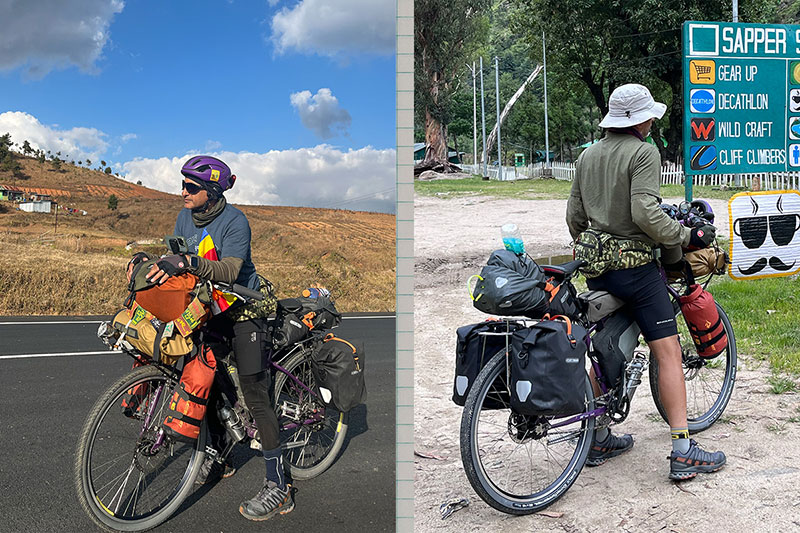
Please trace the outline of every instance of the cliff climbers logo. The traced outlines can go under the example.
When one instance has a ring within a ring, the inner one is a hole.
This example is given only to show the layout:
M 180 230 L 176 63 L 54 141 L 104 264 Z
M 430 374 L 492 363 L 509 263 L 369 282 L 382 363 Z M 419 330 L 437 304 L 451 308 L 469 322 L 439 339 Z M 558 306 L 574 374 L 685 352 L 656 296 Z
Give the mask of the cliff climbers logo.
M 715 146 L 711 145 L 690 146 L 690 169 L 699 171 L 716 169 L 717 165 L 717 150 Z
M 711 141 L 715 140 L 715 118 L 693 118 L 690 123 L 691 127 L 691 141 Z
M 692 89 L 690 92 L 690 110 L 694 113 L 711 113 L 715 111 L 715 99 L 716 95 L 714 89 Z

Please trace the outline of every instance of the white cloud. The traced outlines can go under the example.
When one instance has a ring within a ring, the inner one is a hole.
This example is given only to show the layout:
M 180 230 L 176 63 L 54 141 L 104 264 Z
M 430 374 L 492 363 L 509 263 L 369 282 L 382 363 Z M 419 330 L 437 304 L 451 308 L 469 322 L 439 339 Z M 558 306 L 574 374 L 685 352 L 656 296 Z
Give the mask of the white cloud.
M 371 147 L 345 151 L 324 144 L 314 147 L 263 153 L 235 152 L 223 152 L 212 154 L 226 162 L 237 176 L 236 184 L 225 196 L 232 202 L 242 204 L 285 205 L 339 208 L 393 213 L 395 209 L 395 185 L 396 153 L 394 149 L 377 150 Z M 120 165 L 121 171 L 132 182 L 142 181 L 145 186 L 172 193 L 179 193 L 180 168 L 192 153 L 180 157 L 152 159 L 136 159 Z
M 273 16 L 271 24 L 272 33 L 271 38 L 279 54 L 291 50 L 306 54 L 316 54 L 324 56 L 348 56 L 356 54 L 369 54 L 390 55 L 395 52 L 396 24 L 395 16 L 396 2 L 389 0 L 340 0 L 333 2 L 326 0 L 300 0 L 293 8 L 285 7 Z
M 121 136 L 121 141 L 124 143 L 137 138 L 137 135 L 133 133 L 126 133 Z
M 92 72 L 95 63 L 109 39 L 109 27 L 114 15 L 121 12 L 125 6 L 122 0 L 39 0 L 0 2 L 0 19 L 3 23 L 3 29 L 0 33 L 0 70 L 11 70 L 23 66 L 28 77 L 36 79 L 43 77 L 52 70 L 76 66 L 85 72 Z
M 208 152 L 217 150 L 222 147 L 222 143 L 218 141 L 211 140 L 207 140 L 205 144 L 205 148 L 204 151 Z
M 49 126 L 41 124 L 38 119 L 27 113 L 21 112 L 5 112 L 0 115 L 0 133 L 10 133 L 12 141 L 21 145 L 27 139 L 33 148 L 56 153 L 61 151 L 62 159 L 70 158 L 76 161 L 88 158 L 98 161 L 107 150 L 109 146 L 105 139 L 109 135 L 95 128 L 77 127 L 67 130 L 61 130 L 55 125 Z
M 328 88 L 320 88 L 313 97 L 311 92 L 306 90 L 289 95 L 292 106 L 299 112 L 302 124 L 324 140 L 336 135 L 334 129 L 344 134 L 351 123 L 351 118 L 348 112 L 339 106 L 338 100 Z

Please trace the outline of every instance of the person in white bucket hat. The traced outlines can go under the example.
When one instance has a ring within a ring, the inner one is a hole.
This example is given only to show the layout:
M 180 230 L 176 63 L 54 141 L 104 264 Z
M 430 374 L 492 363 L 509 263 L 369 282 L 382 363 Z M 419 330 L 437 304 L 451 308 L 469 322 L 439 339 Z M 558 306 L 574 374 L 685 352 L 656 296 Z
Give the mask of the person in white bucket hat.
M 571 234 L 576 243 L 576 258 L 585 258 L 590 264 L 584 271 L 589 289 L 607 291 L 628 303 L 659 367 L 658 387 L 671 429 L 670 478 L 678 481 L 693 478 L 698 474 L 718 471 L 727 461 L 723 452 L 705 452 L 694 440 L 689 439 L 686 405 L 686 393 L 675 313 L 652 251 L 661 246 L 664 266 L 681 261 L 682 248 L 705 248 L 715 239 L 715 228 L 709 224 L 700 228 L 689 228 L 668 217 L 660 208 L 660 156 L 656 147 L 644 141 L 654 121 L 664 115 L 667 105 L 655 101 L 646 87 L 638 84 L 626 84 L 615 89 L 609 99 L 609 110 L 599 125 L 607 130 L 605 137 L 585 150 L 576 161 L 576 171 L 568 202 L 566 220 Z M 597 430 L 587 463 L 595 467 L 633 447 L 632 435 L 614 436 L 606 427 Z M 580 246 L 584 233 L 609 234 L 625 250 L 607 271 L 592 268 L 593 259 L 590 248 Z M 596 380 L 592 379 L 596 395 L 600 393 Z

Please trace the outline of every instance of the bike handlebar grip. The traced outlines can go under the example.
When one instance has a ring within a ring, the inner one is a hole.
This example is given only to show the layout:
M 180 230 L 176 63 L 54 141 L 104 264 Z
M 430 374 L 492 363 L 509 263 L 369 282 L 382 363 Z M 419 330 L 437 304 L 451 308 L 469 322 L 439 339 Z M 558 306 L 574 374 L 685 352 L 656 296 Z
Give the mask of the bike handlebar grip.
M 252 290 L 246 287 L 242 286 L 238 284 L 234 284 L 232 287 L 233 291 L 247 298 L 259 301 L 263 301 L 264 297 L 260 292 Z

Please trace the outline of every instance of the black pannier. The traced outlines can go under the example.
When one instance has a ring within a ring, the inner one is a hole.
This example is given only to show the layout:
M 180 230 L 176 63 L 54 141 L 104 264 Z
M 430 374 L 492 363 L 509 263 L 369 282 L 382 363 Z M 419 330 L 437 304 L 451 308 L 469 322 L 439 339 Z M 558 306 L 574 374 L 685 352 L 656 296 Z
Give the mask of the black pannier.
M 472 291 L 473 306 L 486 314 L 505 315 L 522 315 L 537 319 L 548 311 L 549 295 L 545 292 L 546 278 L 542 269 L 537 263 L 530 259 L 507 250 L 497 250 L 492 253 L 486 265 L 482 270 Z
M 607 385 L 612 389 L 618 386 L 623 376 L 628 359 L 638 344 L 640 330 L 632 314 L 626 309 L 620 309 L 613 315 L 607 318 L 602 328 L 593 335 L 592 340 L 593 351 L 598 353 L 599 364 Z
M 294 313 L 284 312 L 279 311 L 278 315 L 270 327 L 272 340 L 275 349 L 279 349 L 292 344 L 304 338 L 308 335 L 309 329 L 308 325 Z
M 290 298 L 279 300 L 277 306 L 276 318 L 271 327 L 271 331 L 273 344 L 276 349 L 290 345 L 306 337 L 309 331 L 315 329 L 319 330 L 330 329 L 340 324 L 341 320 L 341 315 L 336 308 L 333 301 L 327 296 L 320 294 L 319 296 Z
M 585 360 L 586 344 L 584 340 L 587 334 L 586 329 L 564 317 L 554 317 L 554 319 L 541 321 L 530 327 L 518 330 L 512 336 L 511 373 L 511 409 L 520 414 L 532 416 L 566 416 L 583 412 L 585 397 Z
M 488 361 L 498 352 L 505 349 L 508 341 L 510 346 L 510 334 L 523 326 L 516 323 L 504 321 L 489 320 L 480 323 L 463 326 L 457 329 L 457 336 L 455 374 L 452 401 L 461 406 L 465 405 L 466 398 L 478 374 Z M 487 397 L 483 404 L 483 408 L 498 408 L 507 407 L 510 400 L 505 393 L 506 398 L 499 398 Z
M 334 406 L 341 411 L 347 411 L 366 401 L 366 392 L 364 376 L 364 349 L 360 343 L 352 343 L 341 338 L 336 337 L 332 334 L 328 334 L 319 348 L 312 353 L 312 371 L 318 391 L 322 400 L 326 403 Z

